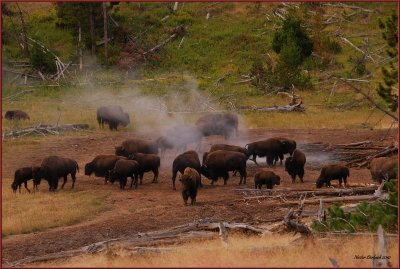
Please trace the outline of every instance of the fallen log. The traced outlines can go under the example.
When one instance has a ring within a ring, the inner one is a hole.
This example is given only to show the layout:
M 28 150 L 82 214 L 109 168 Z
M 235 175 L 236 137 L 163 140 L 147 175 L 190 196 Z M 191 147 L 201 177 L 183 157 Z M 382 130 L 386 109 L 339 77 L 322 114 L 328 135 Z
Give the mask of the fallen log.
M 45 135 L 46 134 L 59 134 L 59 131 L 74 130 L 79 130 L 86 129 L 90 128 L 88 124 L 74 124 L 54 125 L 55 126 L 49 125 L 43 125 L 41 124 L 35 127 L 29 127 L 21 130 L 2 133 L 3 140 L 4 138 L 13 137 L 18 137 L 23 136 L 34 133 Z
M 302 101 L 297 104 L 292 105 L 280 106 L 267 107 L 247 106 L 242 106 L 238 108 L 241 110 L 248 110 L 264 112 L 274 112 L 272 111 L 285 112 L 295 111 L 302 112 L 306 110 L 302 104 Z

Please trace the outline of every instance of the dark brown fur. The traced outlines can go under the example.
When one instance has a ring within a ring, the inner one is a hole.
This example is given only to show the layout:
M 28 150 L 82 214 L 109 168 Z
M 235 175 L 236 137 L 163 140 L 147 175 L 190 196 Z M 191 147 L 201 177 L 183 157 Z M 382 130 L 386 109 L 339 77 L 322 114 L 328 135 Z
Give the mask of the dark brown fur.
M 115 180 L 118 180 L 120 184 L 120 189 L 124 189 L 127 183 L 127 178 L 130 177 L 132 179 L 130 187 L 132 188 L 134 181 L 135 183 L 135 188 L 137 188 L 138 184 L 138 179 L 140 172 L 140 167 L 138 162 L 133 160 L 125 160 L 121 159 L 123 160 L 118 160 L 115 164 L 114 169 L 110 170 L 110 174 L 109 178 L 110 182 L 114 183 Z
M 159 172 L 160 162 L 160 157 L 154 154 L 133 153 L 129 158 L 134 160 L 138 162 L 141 170 L 139 175 L 140 179 L 140 184 L 142 184 L 142 181 L 144 173 L 152 171 L 154 175 L 152 183 L 157 183 L 158 176 Z
M 189 167 L 195 169 L 199 174 L 201 165 L 200 162 L 198 155 L 195 151 L 191 150 L 178 155 L 174 160 L 172 166 L 172 175 L 173 189 L 176 190 L 175 183 L 176 177 L 178 172 L 183 173 L 185 169 L 185 168 Z M 200 187 L 201 185 L 201 179 L 200 181 Z
M 267 171 L 263 170 L 256 173 L 254 178 L 255 186 L 256 190 L 257 188 L 261 189 L 262 185 L 266 185 L 267 187 L 267 189 L 273 189 L 273 186 L 276 185 L 280 185 L 280 177 L 273 172 L 271 171 Z
M 94 173 L 96 177 L 103 177 L 105 178 L 105 182 L 106 184 L 109 178 L 109 170 L 113 169 L 117 161 L 120 160 L 126 159 L 125 157 L 112 155 L 98 155 L 90 162 L 85 165 L 85 175 L 89 176 Z
M 10 120 L 30 120 L 30 119 L 29 115 L 25 112 L 20 110 L 10 110 L 5 113 L 5 119 Z
M 285 165 L 285 169 L 292 178 L 292 183 L 294 183 L 296 178 L 296 175 L 298 175 L 302 183 L 304 183 L 304 167 L 306 162 L 306 158 L 304 154 L 304 153 L 297 149 L 295 149 L 292 156 L 286 158 Z
M 109 125 L 109 129 L 112 130 L 117 130 L 119 124 L 120 125 L 126 126 L 130 123 L 130 119 L 128 114 L 124 112 L 122 108 L 119 106 L 102 106 L 97 109 L 97 120 L 99 125 L 102 129 L 105 123 Z
M 196 125 L 200 130 L 204 136 L 217 135 L 223 135 L 226 139 L 234 135 L 238 136 L 237 135 L 238 127 L 238 115 L 231 113 L 226 113 L 222 114 L 211 114 L 205 115 L 201 117 L 196 121 Z
M 121 146 L 115 147 L 115 154 L 119 156 L 129 157 L 132 154 L 137 153 L 154 154 L 158 154 L 157 144 L 153 143 L 153 142 L 140 139 L 129 139 L 124 141 L 123 141 Z
M 382 179 L 383 180 L 397 179 L 398 175 L 398 160 L 397 158 L 389 157 L 379 157 L 381 158 L 376 158 L 372 159 L 369 166 L 371 175 L 373 180 L 382 183 Z
M 322 167 L 319 178 L 317 179 L 316 186 L 317 188 L 321 188 L 325 183 L 327 186 L 331 186 L 330 181 L 332 180 L 336 180 L 336 178 L 339 182 L 339 186 L 342 186 L 342 180 L 344 181 L 344 185 L 346 188 L 347 184 L 347 177 L 349 177 L 349 170 L 346 166 L 339 165 L 333 164 L 335 165 L 327 165 L 323 167 Z
M 200 175 L 195 169 L 188 167 L 186 168 L 185 168 L 184 172 L 180 180 L 182 183 L 182 197 L 184 201 L 185 206 L 187 205 L 187 201 L 190 196 L 191 200 L 191 204 L 192 206 L 196 204 L 197 191 L 200 184 Z
M 11 186 L 13 190 L 14 194 L 18 188 L 20 193 L 21 191 L 21 186 L 23 183 L 25 188 L 30 194 L 30 190 L 27 186 L 27 182 L 32 179 L 34 178 L 34 174 L 38 173 L 39 169 L 41 168 L 36 166 L 34 167 L 26 167 L 20 168 L 16 170 L 14 176 L 14 180 Z M 37 186 L 34 181 L 34 189 L 36 188 L 37 190 Z
M 267 164 L 271 166 L 275 164 L 276 160 L 279 158 L 283 159 L 283 155 L 288 152 L 288 147 L 287 143 L 277 138 L 272 138 L 264 140 L 258 141 L 246 145 L 248 152 L 249 156 L 253 156 L 252 160 L 258 165 L 256 161 L 256 157 L 266 157 Z

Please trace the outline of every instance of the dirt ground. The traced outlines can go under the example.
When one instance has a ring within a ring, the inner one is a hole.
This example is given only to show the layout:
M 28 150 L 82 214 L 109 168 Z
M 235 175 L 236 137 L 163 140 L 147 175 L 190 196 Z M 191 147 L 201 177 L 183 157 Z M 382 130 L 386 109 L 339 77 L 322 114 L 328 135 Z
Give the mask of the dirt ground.
M 176 191 L 172 191 L 171 172 L 171 164 L 177 152 L 169 150 L 161 162 L 159 183 L 151 184 L 152 174 L 146 173 L 142 184 L 135 190 L 119 190 L 118 184 L 104 184 L 103 179 L 84 176 L 84 165 L 100 154 L 113 154 L 116 146 L 125 139 L 136 137 L 155 139 L 159 134 L 132 133 L 128 132 L 93 131 L 74 135 L 48 137 L 44 140 L 16 147 L 3 153 L 2 173 L 4 178 L 10 179 L 16 168 L 30 164 L 40 164 L 43 157 L 54 154 L 76 159 L 81 168 L 76 185 L 77 190 L 101 190 L 109 193 L 105 202 L 110 209 L 82 223 L 65 227 L 60 227 L 30 234 L 8 236 L 2 240 L 2 264 L 27 257 L 74 249 L 99 241 L 132 235 L 142 232 L 156 230 L 204 219 L 224 220 L 231 222 L 246 222 L 255 225 L 275 220 L 284 216 L 288 209 L 277 201 L 264 201 L 245 204 L 233 190 L 238 188 L 239 176 L 231 177 L 225 187 L 221 178 L 214 187 L 203 177 L 204 187 L 199 190 L 196 206 L 184 206 L 181 196 L 179 180 Z M 250 129 L 240 131 L 239 136 L 226 143 L 244 146 L 248 142 L 279 136 L 295 139 L 300 149 L 305 143 L 349 143 L 367 140 L 378 141 L 386 135 L 386 130 L 351 129 L 345 130 L 320 129 L 315 130 Z M 281 185 L 275 188 L 290 188 L 300 190 L 315 190 L 315 181 L 319 174 L 319 166 L 337 161 L 330 159 L 328 153 L 308 154 L 306 150 L 307 161 L 305 175 L 305 183 L 292 183 L 282 164 L 270 169 L 281 176 Z M 349 183 L 372 183 L 368 169 L 351 169 Z M 258 168 L 252 162 L 248 162 L 248 175 L 246 188 L 254 188 L 253 177 Z M 203 139 L 203 149 L 208 150 L 211 144 L 225 142 L 222 137 L 214 136 Z M 389 144 L 396 140 L 397 133 L 392 132 L 386 140 L 380 143 Z M 42 182 L 41 191 L 47 191 L 47 182 Z M 265 159 L 260 162 L 262 168 L 266 168 Z M 9 181 L 3 181 L 3 186 L 9 188 Z M 70 179 L 66 186 L 68 188 L 71 184 Z

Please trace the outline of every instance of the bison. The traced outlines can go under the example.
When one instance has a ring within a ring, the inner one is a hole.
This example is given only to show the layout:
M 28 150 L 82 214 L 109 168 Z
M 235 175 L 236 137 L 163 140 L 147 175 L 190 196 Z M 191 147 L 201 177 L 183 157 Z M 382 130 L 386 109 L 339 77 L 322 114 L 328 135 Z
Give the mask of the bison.
M 292 152 L 291 147 L 287 141 L 284 141 L 277 138 L 271 138 L 269 139 L 263 140 L 250 143 L 245 146 L 247 149 L 249 156 L 253 156 L 252 160 L 258 165 L 257 160 L 256 162 L 256 157 L 266 157 L 266 161 L 268 165 L 272 166 L 276 162 L 277 158 L 283 159 L 283 155 L 289 151 L 290 155 Z
M 110 182 L 114 183 L 115 180 L 118 180 L 120 184 L 120 188 L 123 189 L 125 188 L 127 181 L 127 177 L 131 177 L 132 181 L 131 182 L 131 187 L 130 185 L 131 189 L 135 181 L 135 188 L 137 188 L 138 184 L 138 179 L 140 172 L 140 168 L 139 163 L 133 160 L 127 160 L 121 159 L 116 162 L 114 167 L 113 169 L 109 171 L 109 178 Z
M 30 190 L 27 186 L 27 181 L 28 181 L 34 178 L 34 174 L 38 173 L 40 169 L 40 167 L 35 166 L 33 167 L 25 167 L 17 169 L 14 174 L 14 180 L 11 186 L 13 190 L 14 194 L 19 187 L 19 192 L 21 192 L 21 186 L 23 183 L 25 188 L 30 194 Z M 37 190 L 37 183 L 36 185 L 34 180 L 34 189 L 36 188 Z
M 212 145 L 209 151 L 210 152 L 212 152 L 218 150 L 222 150 L 231 151 L 240 152 L 246 155 L 247 156 L 249 156 L 248 153 L 247 149 L 243 147 L 233 145 L 225 144 L 215 144 L 213 145 Z
M 267 186 L 267 189 L 273 189 L 273 186 L 276 185 L 280 185 L 280 177 L 273 172 L 271 171 L 270 171 L 263 170 L 256 173 L 254 179 L 255 185 L 255 189 L 259 188 L 260 190 L 263 184 Z
M 201 165 L 200 162 L 198 155 L 195 151 L 191 150 L 178 155 L 174 160 L 172 166 L 172 176 L 173 190 L 176 190 L 175 183 L 177 172 L 183 173 L 184 172 L 185 168 L 189 167 L 194 169 L 198 172 L 200 173 L 200 169 Z M 200 187 L 201 185 L 201 178 L 200 180 Z
M 225 139 L 229 138 L 234 135 L 238 136 L 237 135 L 238 127 L 238 115 L 231 113 L 226 113 L 222 114 L 208 114 L 201 117 L 195 123 L 204 136 L 217 135 L 224 135 Z
M 328 165 L 324 166 L 321 170 L 320 175 L 316 182 L 316 186 L 317 188 L 321 188 L 325 182 L 326 186 L 331 186 L 330 181 L 332 180 L 336 180 L 336 178 L 339 182 L 339 185 L 341 188 L 343 180 L 345 188 L 347 185 L 347 177 L 349 177 L 350 176 L 348 168 L 344 166 L 340 165 L 332 164 L 334 165 Z
M 44 158 L 41 164 L 40 169 L 33 174 L 34 179 L 35 183 L 39 184 L 42 178 L 48 182 L 50 191 L 55 192 L 58 186 L 58 182 L 59 178 L 63 177 L 64 181 L 61 188 L 63 188 L 66 183 L 68 174 L 70 174 L 72 178 L 72 187 L 73 189 L 76 179 L 76 173 L 79 172 L 79 167 L 76 161 L 71 159 L 57 156 L 49 156 Z
M 191 199 L 191 205 L 194 205 L 196 201 L 197 191 L 198 188 L 200 184 L 200 175 L 195 169 L 188 167 L 186 168 L 185 168 L 184 172 L 180 180 L 182 183 L 182 195 L 184 202 L 185 206 L 187 205 L 187 201 L 190 196 Z
M 105 182 L 106 184 L 109 179 L 109 170 L 113 169 L 115 165 L 115 163 L 119 160 L 126 160 L 127 158 L 121 156 L 109 155 L 98 155 L 90 162 L 85 165 L 85 175 L 89 176 L 94 173 L 96 177 L 103 177 L 105 178 Z
M 119 146 L 115 147 L 115 155 L 121 156 L 128 157 L 132 154 L 137 153 L 153 154 L 157 154 L 158 150 L 156 144 L 150 141 L 148 141 L 140 139 L 128 139 L 124 141 L 123 141 L 121 146 Z
M 25 112 L 20 110 L 10 110 L 5 113 L 5 119 L 10 120 L 30 120 L 30 119 L 29 115 Z
M 130 119 L 128 114 L 124 112 L 120 106 L 102 106 L 97 109 L 97 120 L 100 128 L 104 127 L 104 123 L 108 124 L 110 130 L 117 130 L 118 125 L 121 125 L 126 126 L 130 123 Z
M 285 138 L 279 137 L 275 137 L 275 139 L 277 139 L 283 143 L 282 152 L 280 156 L 279 154 L 280 163 L 282 166 L 282 162 L 284 158 L 284 154 L 289 154 L 291 157 L 293 153 L 297 146 L 297 144 L 295 140 L 293 140 Z
M 373 180 L 382 183 L 382 179 L 383 180 L 397 179 L 398 167 L 398 162 L 397 158 L 385 157 L 378 157 L 380 158 L 375 158 L 371 160 L 369 167 L 371 175 Z
M 139 176 L 140 180 L 140 184 L 142 184 L 142 181 L 144 173 L 152 171 L 154 175 L 152 183 L 157 183 L 158 176 L 159 172 L 160 162 L 160 157 L 154 154 L 153 154 L 134 153 L 129 156 L 129 158 L 138 162 L 140 167 L 140 171 Z
M 212 185 L 219 177 L 223 177 L 225 186 L 229 177 L 229 171 L 238 171 L 240 175 L 240 180 L 239 184 L 246 184 L 246 175 L 247 177 L 246 166 L 247 157 L 245 154 L 238 152 L 218 150 L 208 154 L 202 165 L 200 170 L 203 175 L 212 180 Z
M 298 175 L 302 183 L 304 183 L 303 176 L 304 178 L 304 166 L 306 162 L 306 158 L 304 154 L 304 153 L 297 149 L 295 149 L 292 156 L 286 158 L 285 165 L 285 169 L 292 178 L 292 183 L 294 183 L 296 178 L 296 175 Z

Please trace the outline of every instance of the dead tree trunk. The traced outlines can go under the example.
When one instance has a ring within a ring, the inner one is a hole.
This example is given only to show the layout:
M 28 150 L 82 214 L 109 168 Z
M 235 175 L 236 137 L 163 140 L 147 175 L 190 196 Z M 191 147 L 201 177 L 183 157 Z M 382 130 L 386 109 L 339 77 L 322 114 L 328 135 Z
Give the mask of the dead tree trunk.
M 102 3 L 103 9 L 103 15 L 104 33 L 104 54 L 107 59 L 108 56 L 108 30 L 107 13 L 107 9 L 106 2 L 104 2 Z
M 19 3 L 16 3 L 17 7 L 18 7 L 21 24 L 21 33 L 22 39 L 23 53 L 28 57 L 29 57 L 29 53 L 28 42 L 27 36 L 24 19 L 22 12 L 18 4 Z
M 95 56 L 96 44 L 95 39 L 95 35 L 94 18 L 93 5 L 94 4 L 90 3 L 90 27 L 91 45 L 91 55 L 94 56 Z

